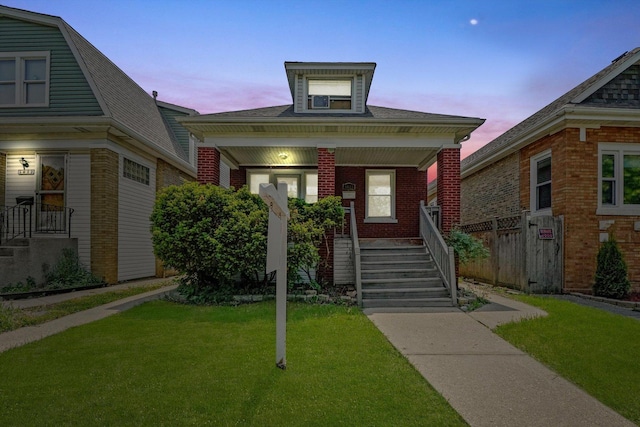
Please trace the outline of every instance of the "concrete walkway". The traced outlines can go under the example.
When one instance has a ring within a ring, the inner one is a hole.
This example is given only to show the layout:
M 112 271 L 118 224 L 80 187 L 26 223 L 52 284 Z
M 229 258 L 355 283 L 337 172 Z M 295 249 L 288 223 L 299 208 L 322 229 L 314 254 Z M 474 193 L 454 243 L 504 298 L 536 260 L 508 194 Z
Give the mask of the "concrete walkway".
M 404 313 L 365 312 L 390 341 L 449 402 L 471 426 L 632 426 L 635 425 L 577 387 L 494 334 L 490 328 L 519 319 L 547 315 L 539 309 L 493 294 L 484 294 L 492 302 L 468 314 L 454 308 L 446 310 L 436 309 L 426 312 Z
M 147 280 L 141 280 L 123 284 L 83 291 L 79 291 L 37 298 L 18 300 L 0 301 L 1 305 L 19 308 L 28 308 L 52 304 L 83 296 L 98 294 L 131 287 L 137 287 L 166 282 L 167 286 L 151 291 L 122 299 L 100 306 L 79 312 L 35 326 L 25 327 L 0 334 L 0 352 L 38 340 L 48 336 L 56 334 L 70 328 L 92 322 L 126 310 L 144 302 L 160 298 L 178 286 L 170 279 L 151 279 Z

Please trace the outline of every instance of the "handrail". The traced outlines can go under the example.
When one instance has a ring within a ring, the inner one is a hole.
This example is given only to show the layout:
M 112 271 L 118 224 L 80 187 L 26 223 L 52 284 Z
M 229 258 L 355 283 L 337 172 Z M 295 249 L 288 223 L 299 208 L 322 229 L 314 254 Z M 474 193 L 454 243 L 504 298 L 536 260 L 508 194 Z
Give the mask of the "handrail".
M 349 208 L 350 214 L 350 232 L 352 243 L 353 264 L 354 268 L 357 297 L 357 302 L 359 307 L 362 307 L 362 294 L 361 271 L 361 261 L 359 240 L 358 239 L 357 224 L 355 212 L 354 202 L 352 201 Z
M 14 206 L 6 206 L 0 214 L 0 242 L 4 244 L 5 243 L 21 236 L 24 238 L 28 236 L 31 237 L 32 229 L 31 215 L 29 214 L 31 205 L 29 202 L 23 201 Z M 27 227 L 27 215 L 29 223 Z
M 63 206 L 35 203 L 32 201 L 23 201 L 14 206 L 6 206 L 0 213 L 0 243 L 4 244 L 19 237 L 26 238 L 31 238 L 34 231 L 37 233 L 56 234 L 66 234 L 70 239 L 71 235 L 71 220 L 74 209 Z
M 424 205 L 424 201 L 420 201 L 420 232 L 424 242 L 431 254 L 447 289 L 450 291 L 453 305 L 457 306 L 458 302 L 457 295 L 457 285 L 456 280 L 454 250 L 451 246 L 447 246 L 445 242 Z

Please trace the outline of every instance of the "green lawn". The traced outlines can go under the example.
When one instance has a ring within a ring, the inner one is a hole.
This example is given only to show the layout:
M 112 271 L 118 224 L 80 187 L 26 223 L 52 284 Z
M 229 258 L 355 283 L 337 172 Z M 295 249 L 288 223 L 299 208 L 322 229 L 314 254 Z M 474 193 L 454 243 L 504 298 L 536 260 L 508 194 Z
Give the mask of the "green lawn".
M 48 425 L 141 425 L 166 426 L 185 425 L 324 426 L 341 425 L 356 426 L 465 425 L 464 421 L 387 340 L 358 309 L 327 305 L 288 304 L 287 371 L 275 368 L 275 304 L 271 302 L 235 307 L 203 307 L 183 306 L 164 301 L 154 301 L 114 316 L 0 354 L 0 418 L 3 426 Z
M 11 306 L 7 307 L 0 305 L 0 333 L 17 329 L 21 327 L 38 325 L 73 313 L 81 311 L 135 295 L 151 291 L 172 284 L 168 281 L 150 285 L 125 288 L 96 294 L 79 297 L 53 304 L 20 309 Z
M 640 424 L 640 321 L 549 297 L 521 296 L 519 300 L 541 308 L 549 313 L 548 317 L 538 318 L 500 326 L 495 330 L 498 334 L 522 350 L 532 355 L 567 379 L 575 383 L 602 402 L 637 424 Z

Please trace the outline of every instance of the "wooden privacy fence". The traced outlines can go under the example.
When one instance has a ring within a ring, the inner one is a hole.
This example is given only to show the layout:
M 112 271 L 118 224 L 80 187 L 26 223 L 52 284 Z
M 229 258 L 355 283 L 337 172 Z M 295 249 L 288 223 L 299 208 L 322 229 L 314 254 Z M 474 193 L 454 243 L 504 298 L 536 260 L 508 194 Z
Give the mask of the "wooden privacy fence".
M 562 292 L 563 228 L 563 217 L 541 216 L 532 216 L 526 211 L 520 215 L 493 219 L 476 223 L 462 225 L 459 229 L 482 240 L 490 252 L 489 258 L 460 265 L 460 275 L 475 278 L 496 285 L 506 286 L 533 293 Z

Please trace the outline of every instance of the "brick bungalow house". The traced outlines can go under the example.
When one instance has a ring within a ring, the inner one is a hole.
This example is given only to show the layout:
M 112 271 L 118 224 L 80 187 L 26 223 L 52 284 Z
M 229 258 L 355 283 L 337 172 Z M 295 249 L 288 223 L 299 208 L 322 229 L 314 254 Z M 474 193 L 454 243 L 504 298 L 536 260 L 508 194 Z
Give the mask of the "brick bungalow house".
M 46 264 L 53 266 L 63 247 L 76 248 L 80 259 L 95 274 L 110 283 L 164 274 L 153 253 L 149 227 L 149 218 L 157 190 L 168 185 L 196 179 L 195 141 L 177 121 L 177 117 L 195 115 L 196 111 L 156 101 L 61 18 L 0 6 L 0 203 L 1 207 L 0 245 L 0 284 L 22 281 L 29 275 L 40 281 Z
M 403 110 L 368 105 L 367 101 L 376 64 L 367 62 L 344 63 L 326 62 L 284 62 L 293 104 L 188 117 L 179 121 L 202 141 L 198 146 L 198 182 L 238 188 L 246 184 L 256 194 L 260 183 L 287 182 L 290 196 L 302 198 L 310 202 L 331 195 L 343 196 L 344 207 L 349 207 L 360 243 L 376 241 L 383 245 L 420 236 L 420 205 L 427 195 L 427 168 L 437 161 L 440 186 L 438 190 L 443 232 L 459 222 L 460 208 L 460 146 L 484 120 L 480 119 Z M 331 264 L 322 277 L 327 281 L 353 283 L 354 271 L 342 278 L 338 265 L 352 259 L 353 247 L 340 250 L 337 245 L 334 254 L 326 254 Z
M 517 216 L 526 211 L 524 228 L 531 229 L 538 217 L 559 217 L 563 223 L 562 242 L 559 253 L 560 287 L 563 291 L 590 292 L 594 281 L 599 243 L 612 237 L 618 242 L 625 258 L 633 289 L 640 291 L 640 49 L 636 48 L 613 60 L 611 64 L 497 138 L 462 161 L 461 208 L 462 225 L 471 226 L 491 222 L 492 218 Z M 469 272 L 463 268 L 461 274 L 472 275 L 491 281 L 496 278 L 477 270 Z M 495 268 L 504 269 L 509 267 L 498 254 L 494 254 Z M 526 276 L 520 287 L 527 286 Z

